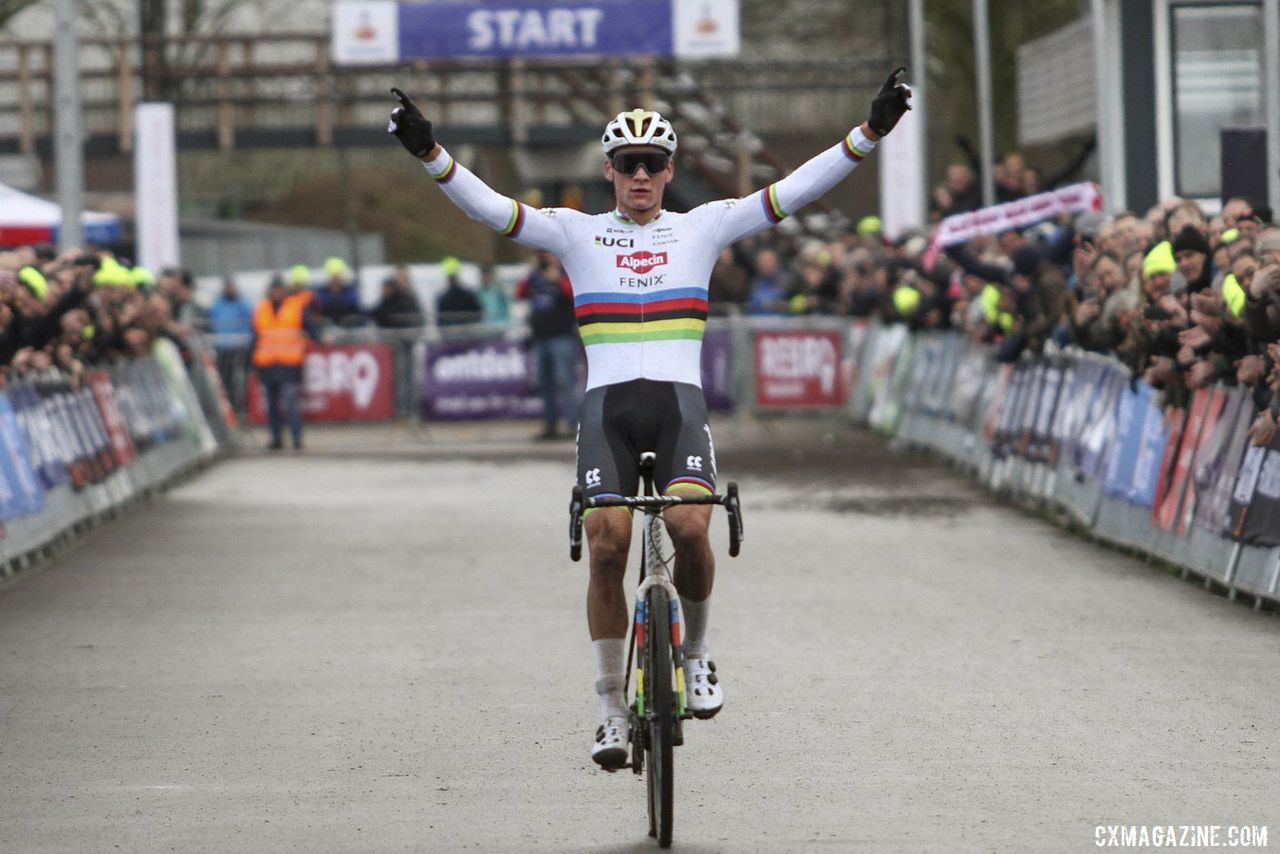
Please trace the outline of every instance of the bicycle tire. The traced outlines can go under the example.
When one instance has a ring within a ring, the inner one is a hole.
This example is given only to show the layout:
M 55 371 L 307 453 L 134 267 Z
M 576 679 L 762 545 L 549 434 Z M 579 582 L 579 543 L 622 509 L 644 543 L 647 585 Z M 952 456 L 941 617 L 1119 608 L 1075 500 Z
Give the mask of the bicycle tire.
M 676 703 L 673 691 L 673 670 L 671 658 L 670 602 L 666 589 L 655 585 L 646 594 L 646 665 L 645 669 L 646 695 L 650 698 L 646 718 L 648 741 L 646 753 L 646 772 L 651 836 L 655 836 L 660 847 L 669 847 L 672 841 L 674 793 L 674 751 Z

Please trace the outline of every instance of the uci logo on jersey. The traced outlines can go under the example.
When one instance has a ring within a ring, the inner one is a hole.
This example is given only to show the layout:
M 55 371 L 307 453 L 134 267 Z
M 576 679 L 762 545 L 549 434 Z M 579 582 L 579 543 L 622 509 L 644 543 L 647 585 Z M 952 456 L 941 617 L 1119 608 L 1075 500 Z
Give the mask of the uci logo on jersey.
M 616 237 L 600 236 L 596 235 L 594 239 L 595 245 L 606 247 L 633 248 L 635 244 L 634 238 L 630 237 Z

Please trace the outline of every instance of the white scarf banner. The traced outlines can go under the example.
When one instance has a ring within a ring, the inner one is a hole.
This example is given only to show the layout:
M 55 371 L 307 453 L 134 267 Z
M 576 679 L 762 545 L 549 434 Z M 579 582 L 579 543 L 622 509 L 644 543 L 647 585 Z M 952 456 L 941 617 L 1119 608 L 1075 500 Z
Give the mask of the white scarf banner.
M 1013 229 L 1020 229 L 1052 218 L 1064 213 L 1080 213 L 1101 210 L 1102 199 L 1097 186 L 1087 181 L 1010 202 L 951 216 L 941 221 L 925 259 L 925 268 L 931 268 L 941 248 L 968 242 L 979 237 L 996 234 Z

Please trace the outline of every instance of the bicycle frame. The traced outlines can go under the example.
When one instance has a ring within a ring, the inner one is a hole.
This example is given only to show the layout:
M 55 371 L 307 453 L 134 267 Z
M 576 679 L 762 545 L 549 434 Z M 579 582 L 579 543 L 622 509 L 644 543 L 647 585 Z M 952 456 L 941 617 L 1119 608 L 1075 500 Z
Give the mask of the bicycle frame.
M 570 506 L 570 556 L 575 562 L 581 558 L 583 518 L 586 509 L 609 507 L 624 507 L 645 512 L 640 584 L 636 592 L 636 612 L 631 642 L 628 646 L 627 676 L 623 688 L 627 690 L 634 651 L 645 644 L 645 596 L 655 584 L 666 588 L 671 607 L 672 654 L 675 667 L 676 693 L 680 719 L 686 718 L 683 661 L 680 634 L 683 618 L 679 603 L 679 597 L 662 551 L 662 510 L 679 505 L 720 505 L 725 507 L 729 521 L 729 555 L 737 557 L 744 535 L 738 485 L 729 481 L 724 494 L 700 495 L 656 495 L 652 478 L 653 452 L 641 454 L 641 470 L 644 481 L 644 494 L 637 496 L 617 496 L 585 498 L 581 485 L 575 485 Z M 638 714 L 643 718 L 645 711 L 643 671 L 637 667 L 636 701 Z
M 580 484 L 574 487 L 570 508 L 570 557 L 580 560 L 584 511 L 600 507 L 624 507 L 641 510 L 645 515 L 641 545 L 640 583 L 635 594 L 635 611 L 623 690 L 626 695 L 633 659 L 636 665 L 635 693 L 632 708 L 631 768 L 639 776 L 648 761 L 646 784 L 649 800 L 650 833 L 664 849 L 671 844 L 673 821 L 673 747 L 683 744 L 683 721 L 693 715 L 687 710 L 681 632 L 683 621 L 679 595 L 664 553 L 662 513 L 666 508 L 682 504 L 723 504 L 729 516 L 730 556 L 737 556 L 744 533 L 737 486 L 730 482 L 724 495 L 655 495 L 653 476 L 654 453 L 642 453 L 639 466 L 645 484 L 642 496 L 586 498 Z M 652 665 L 653 697 L 648 697 L 649 685 L 645 670 Z

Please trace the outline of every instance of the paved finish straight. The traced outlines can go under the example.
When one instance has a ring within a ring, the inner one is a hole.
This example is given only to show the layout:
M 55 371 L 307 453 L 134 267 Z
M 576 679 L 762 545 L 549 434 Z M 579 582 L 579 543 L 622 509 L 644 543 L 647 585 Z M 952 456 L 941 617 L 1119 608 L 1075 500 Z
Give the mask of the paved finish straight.
M 88 537 L 74 550 L 0 591 L 0 851 L 648 851 L 642 780 L 593 770 L 587 754 L 597 712 L 583 610 L 586 565 L 568 563 L 565 522 L 573 449 L 524 442 L 516 432 L 436 431 L 416 444 L 391 429 L 313 432 L 306 456 L 247 455 L 226 462 Z M 816 421 L 785 420 L 763 425 L 726 421 L 717 433 L 722 474 L 742 482 L 748 537 L 739 560 L 727 559 L 723 519 L 712 530 L 720 561 L 710 641 L 726 684 L 726 709 L 716 721 L 691 723 L 677 758 L 676 849 L 686 851 L 1093 851 L 1097 824 L 1266 824 L 1280 836 L 1280 768 L 1274 734 L 1280 715 L 1280 622 L 1135 560 L 1085 542 L 993 501 L 945 468 L 888 451 L 881 440 Z

